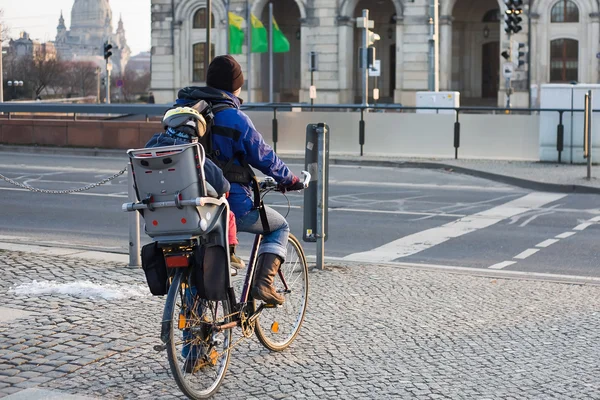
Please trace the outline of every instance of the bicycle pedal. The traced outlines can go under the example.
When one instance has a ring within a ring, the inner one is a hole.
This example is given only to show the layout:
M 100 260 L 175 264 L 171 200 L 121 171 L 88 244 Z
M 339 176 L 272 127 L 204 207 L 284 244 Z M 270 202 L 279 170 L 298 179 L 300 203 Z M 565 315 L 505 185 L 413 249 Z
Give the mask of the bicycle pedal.
M 284 305 L 268 304 L 264 303 L 264 308 L 282 308 L 283 306 Z
M 162 352 L 162 351 L 166 350 L 167 345 L 157 345 L 153 346 L 153 349 L 158 352 Z

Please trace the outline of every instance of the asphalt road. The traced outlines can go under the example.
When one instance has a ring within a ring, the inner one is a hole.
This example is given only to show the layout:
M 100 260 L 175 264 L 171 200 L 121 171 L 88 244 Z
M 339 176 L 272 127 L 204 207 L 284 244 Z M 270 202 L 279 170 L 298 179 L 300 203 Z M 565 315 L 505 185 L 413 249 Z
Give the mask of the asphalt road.
M 448 267 L 460 267 L 600 277 L 600 258 L 596 249 L 600 231 L 600 197 L 596 195 L 539 193 L 445 171 L 346 166 L 331 166 L 329 232 L 329 239 L 326 244 L 326 257 L 331 260 L 389 263 L 406 263 Z M 128 234 L 127 214 L 121 211 L 121 204 L 127 201 L 126 175 L 100 187 L 74 195 L 56 195 L 37 193 L 18 188 L 0 180 L 0 241 L 95 249 L 114 252 L 127 252 Z M 38 188 L 59 190 L 81 187 L 113 174 L 125 166 L 126 159 L 3 153 L 0 157 L 0 174 Z M 302 194 L 293 194 L 289 196 L 290 205 L 288 219 L 295 235 L 302 237 Z M 285 215 L 288 211 L 288 200 L 280 194 L 271 194 L 265 200 Z M 247 252 L 253 237 L 240 233 L 240 254 Z M 305 250 L 309 256 L 315 254 L 315 244 L 305 243 Z M 298 174 L 303 166 L 291 164 L 291 168 Z

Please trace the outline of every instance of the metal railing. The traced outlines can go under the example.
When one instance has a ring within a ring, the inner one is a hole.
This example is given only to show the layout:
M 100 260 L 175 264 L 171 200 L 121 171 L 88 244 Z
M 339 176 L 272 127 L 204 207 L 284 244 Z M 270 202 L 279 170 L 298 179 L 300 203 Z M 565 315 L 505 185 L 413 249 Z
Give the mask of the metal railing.
M 460 118 L 461 114 L 478 113 L 501 114 L 526 114 L 549 112 L 558 114 L 556 149 L 558 153 L 558 162 L 562 162 L 562 152 L 564 148 L 564 129 L 563 118 L 565 113 L 584 113 L 584 109 L 538 108 L 514 108 L 470 106 L 462 107 L 427 107 L 405 106 L 397 104 L 379 104 L 375 105 L 349 104 L 318 104 L 296 103 L 252 103 L 242 105 L 242 110 L 269 111 L 273 113 L 272 128 L 273 147 L 277 152 L 278 135 L 278 111 L 319 111 L 360 112 L 360 117 L 358 129 L 358 143 L 360 147 L 360 155 L 364 156 L 364 147 L 366 136 L 366 128 L 365 113 L 374 112 L 416 112 L 420 110 L 433 111 L 437 113 L 444 112 L 455 112 L 453 145 L 456 160 L 458 157 L 461 139 L 461 127 Z M 172 104 L 50 104 L 28 103 L 0 103 L 0 114 L 6 114 L 6 118 L 11 119 L 15 113 L 52 113 L 72 115 L 74 120 L 79 116 L 107 115 L 106 119 L 114 119 L 119 117 L 141 115 L 148 122 L 152 116 L 162 116 L 167 108 L 171 108 Z M 600 112 L 600 110 L 591 110 L 592 113 Z

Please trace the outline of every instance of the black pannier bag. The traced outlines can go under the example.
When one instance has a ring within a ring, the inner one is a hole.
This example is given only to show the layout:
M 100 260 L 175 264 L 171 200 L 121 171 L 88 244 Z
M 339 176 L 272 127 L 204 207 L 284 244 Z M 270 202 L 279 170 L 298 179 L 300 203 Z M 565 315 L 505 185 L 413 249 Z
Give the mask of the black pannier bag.
M 158 247 L 156 242 L 153 242 L 142 247 L 141 255 L 142 263 L 142 268 L 146 276 L 148 286 L 152 294 L 161 296 L 167 294 L 168 290 L 168 276 L 166 263 L 162 249 Z
M 193 277 L 197 292 L 200 298 L 214 301 L 221 300 L 227 300 L 228 287 L 229 283 L 229 273 L 226 250 L 221 246 L 214 244 L 205 244 L 196 249 L 194 255 Z

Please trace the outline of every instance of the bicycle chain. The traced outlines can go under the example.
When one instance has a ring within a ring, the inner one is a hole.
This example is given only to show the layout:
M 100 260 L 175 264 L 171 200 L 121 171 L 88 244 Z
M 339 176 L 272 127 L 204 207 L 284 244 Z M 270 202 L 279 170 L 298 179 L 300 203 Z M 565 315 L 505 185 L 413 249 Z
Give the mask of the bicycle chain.
M 48 194 L 67 194 L 86 191 L 102 185 L 108 182 L 113 180 L 122 175 L 128 170 L 127 166 L 121 170 L 113 175 L 104 179 L 96 183 L 90 184 L 80 188 L 63 190 L 53 190 L 36 188 L 13 180 L 1 174 L 0 175 L 0 179 L 1 179 L 15 186 L 34 192 Z

